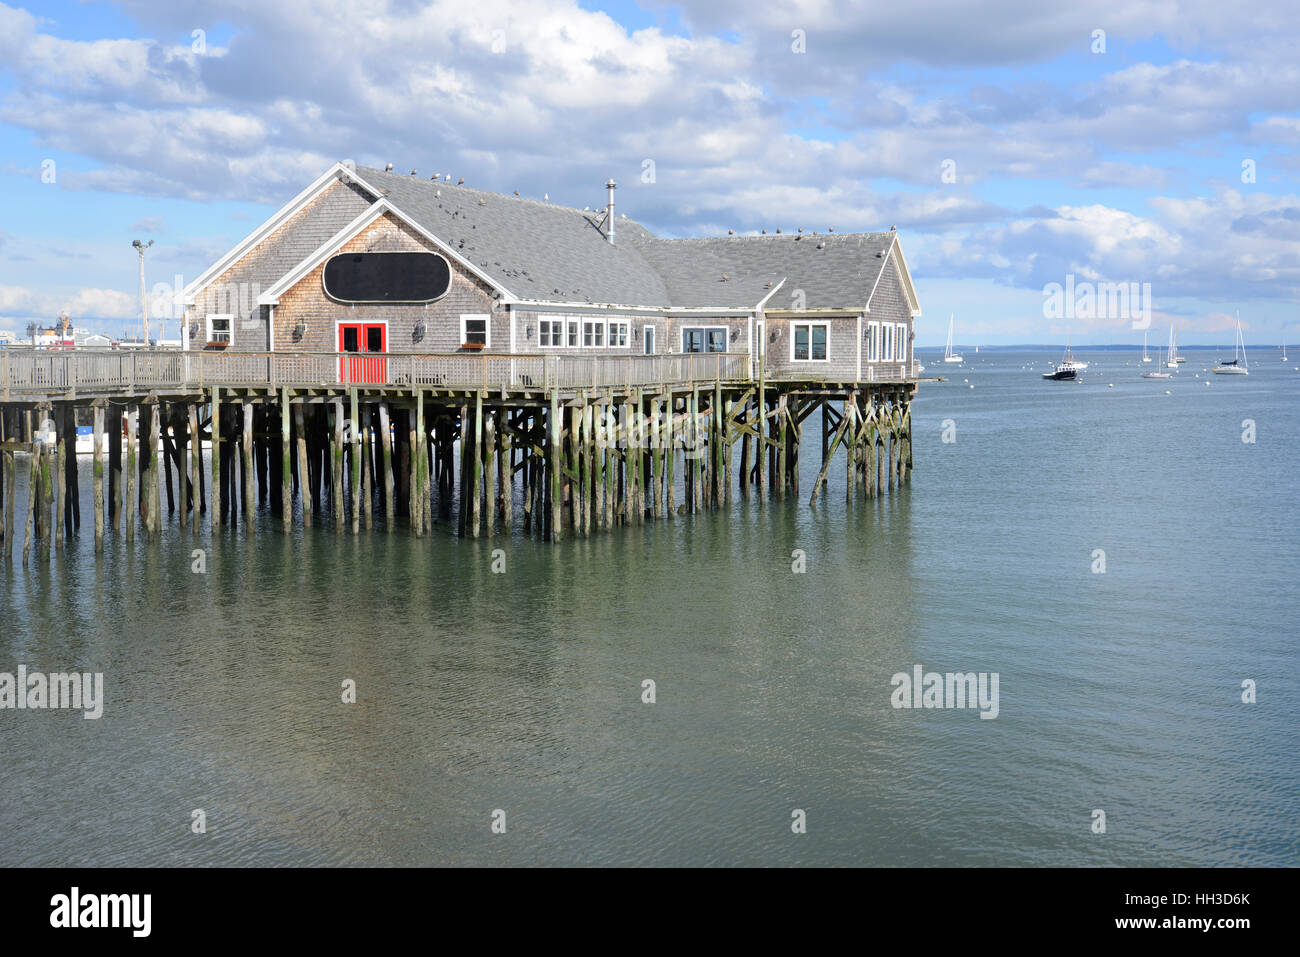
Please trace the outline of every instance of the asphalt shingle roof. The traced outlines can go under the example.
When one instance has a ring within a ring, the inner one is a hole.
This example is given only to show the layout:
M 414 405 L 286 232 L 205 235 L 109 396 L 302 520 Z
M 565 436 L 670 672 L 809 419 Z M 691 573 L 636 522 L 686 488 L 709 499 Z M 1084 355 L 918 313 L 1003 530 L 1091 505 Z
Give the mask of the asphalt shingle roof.
M 804 290 L 806 308 L 856 308 L 866 304 L 896 233 L 802 234 L 675 239 L 657 238 L 634 220 L 618 218 L 614 245 L 597 226 L 601 213 L 578 210 L 551 203 L 500 194 L 369 168 L 358 168 L 359 176 L 384 193 L 390 202 L 521 299 L 603 303 L 631 306 L 695 308 L 752 308 L 783 279 L 787 280 L 770 305 L 787 308 L 796 288 Z

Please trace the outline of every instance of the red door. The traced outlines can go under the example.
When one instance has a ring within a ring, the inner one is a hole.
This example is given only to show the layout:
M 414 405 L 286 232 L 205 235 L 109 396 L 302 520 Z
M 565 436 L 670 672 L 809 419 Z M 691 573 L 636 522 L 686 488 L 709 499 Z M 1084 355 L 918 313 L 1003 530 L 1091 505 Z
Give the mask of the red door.
M 353 324 L 342 324 L 338 325 L 339 343 L 339 353 L 357 353 L 357 355 L 340 357 L 340 381 L 347 383 L 370 384 L 383 384 L 388 382 L 386 359 L 381 357 L 386 351 L 386 328 L 385 324 Z

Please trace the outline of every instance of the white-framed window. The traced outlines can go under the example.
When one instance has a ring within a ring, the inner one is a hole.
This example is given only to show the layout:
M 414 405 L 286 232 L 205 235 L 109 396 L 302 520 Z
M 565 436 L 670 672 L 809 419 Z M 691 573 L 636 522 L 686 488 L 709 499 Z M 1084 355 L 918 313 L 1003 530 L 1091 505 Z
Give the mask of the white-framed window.
M 572 348 L 577 348 L 580 344 L 580 321 L 577 317 L 566 319 L 567 333 L 567 337 L 566 346 Z
M 881 331 L 879 322 L 869 322 L 867 329 L 867 361 L 871 363 L 880 362 L 880 345 Z
M 488 314 L 464 314 L 460 315 L 461 336 L 460 341 L 462 346 L 485 348 L 490 347 L 490 318 Z
M 701 327 L 682 327 L 682 353 L 726 352 L 728 337 L 728 326 L 703 326 Z
M 645 355 L 655 355 L 656 331 L 654 326 L 650 325 L 643 326 L 643 350 Z
M 799 362 L 806 361 L 829 361 L 828 349 L 829 322 L 793 322 L 791 326 L 791 361 Z
M 620 348 L 627 347 L 630 341 L 629 330 L 629 322 L 625 320 L 610 320 L 608 324 L 609 335 L 608 336 L 608 343 L 611 348 Z
M 606 326 L 605 320 L 600 319 L 583 319 L 583 337 L 582 344 L 584 348 L 603 348 Z
M 908 332 L 906 324 L 898 324 L 896 328 L 895 337 L 895 357 L 897 361 L 903 362 L 907 362 L 908 340 L 907 338 Z
M 895 326 L 891 323 L 887 323 L 883 325 L 883 343 L 882 360 L 887 362 L 892 361 L 894 353 L 894 332 Z
M 564 343 L 564 319 L 542 319 L 538 321 L 539 337 L 539 347 L 562 347 Z
M 766 353 L 767 339 L 765 320 L 757 320 L 755 323 L 755 333 L 756 347 L 754 350 L 754 354 L 760 357 L 765 357 Z
M 206 328 L 207 336 L 206 341 L 212 342 L 231 343 L 233 335 L 234 316 L 230 314 L 206 314 Z

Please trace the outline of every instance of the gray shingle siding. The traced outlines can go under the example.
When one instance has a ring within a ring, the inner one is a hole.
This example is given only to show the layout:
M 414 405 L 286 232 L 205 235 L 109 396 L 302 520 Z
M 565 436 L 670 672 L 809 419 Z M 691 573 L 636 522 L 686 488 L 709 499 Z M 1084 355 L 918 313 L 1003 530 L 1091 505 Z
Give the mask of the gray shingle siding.
M 364 212 L 373 202 L 373 198 L 351 182 L 336 182 L 328 186 L 317 198 L 290 218 L 270 235 L 196 293 L 194 306 L 190 310 L 191 323 L 199 321 L 199 344 L 206 338 L 205 324 L 208 313 L 236 315 L 231 351 L 265 351 L 269 348 L 266 320 L 268 309 L 257 305 L 258 296 Z

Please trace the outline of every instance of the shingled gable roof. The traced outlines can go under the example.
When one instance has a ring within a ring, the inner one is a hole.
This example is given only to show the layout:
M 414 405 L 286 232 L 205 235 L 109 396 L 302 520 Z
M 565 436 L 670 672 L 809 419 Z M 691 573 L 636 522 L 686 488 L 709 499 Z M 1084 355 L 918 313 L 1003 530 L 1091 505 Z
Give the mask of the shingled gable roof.
M 809 234 L 673 239 L 657 238 L 630 218 L 617 220 L 617 244 L 610 244 L 597 224 L 601 214 L 359 166 L 357 179 L 380 193 L 391 206 L 517 300 L 674 309 L 751 310 L 784 280 L 783 296 L 802 289 L 806 309 L 856 309 L 866 306 L 896 243 L 897 233 Z M 915 302 L 900 253 L 897 257 L 911 299 Z M 787 304 L 773 299 L 773 309 Z

